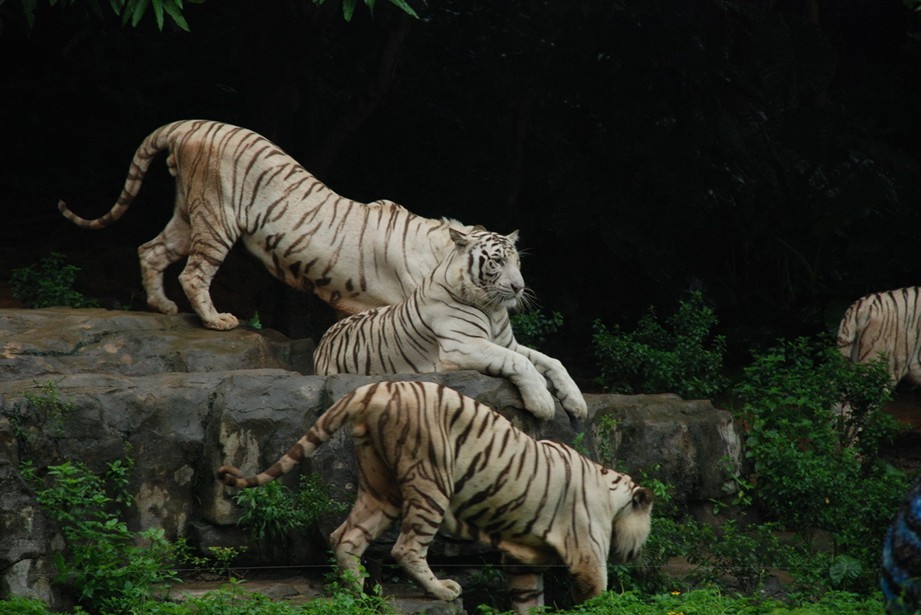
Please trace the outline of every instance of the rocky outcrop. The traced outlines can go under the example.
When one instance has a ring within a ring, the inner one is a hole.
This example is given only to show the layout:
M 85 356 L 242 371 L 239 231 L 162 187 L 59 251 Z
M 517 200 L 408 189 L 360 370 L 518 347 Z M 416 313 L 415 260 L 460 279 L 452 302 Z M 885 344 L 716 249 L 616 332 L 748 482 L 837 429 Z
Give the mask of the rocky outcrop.
M 38 597 L 54 605 L 59 598 L 49 580 L 53 576 L 52 555 L 63 546 L 53 524 L 47 521 L 18 468 L 25 459 L 38 468 L 78 460 L 100 473 L 111 461 L 129 456 L 134 462 L 129 488 L 135 500 L 126 520 L 132 529 L 161 527 L 169 538 L 186 536 L 198 547 L 219 546 L 248 547 L 245 557 L 254 562 L 327 563 L 328 557 L 323 538 L 345 514 L 332 512 L 321 518 L 315 531 L 296 537 L 282 550 L 254 541 L 236 526 L 240 511 L 213 477 L 215 467 L 229 462 L 248 471 L 260 469 L 277 459 L 337 397 L 375 378 L 351 376 L 318 377 L 310 374 L 312 341 L 290 340 L 275 332 L 242 328 L 227 332 L 205 331 L 194 317 L 99 310 L 0 310 L 0 493 L 0 597 L 12 594 Z M 590 417 L 584 423 L 572 421 L 559 407 L 553 420 L 539 421 L 522 409 L 517 389 L 504 380 L 469 371 L 417 377 L 444 383 L 495 408 L 533 436 L 573 443 L 638 476 L 651 475 L 675 486 L 677 500 L 694 504 L 721 496 L 725 481 L 724 457 L 738 464 L 739 446 L 730 415 L 703 401 L 686 402 L 674 396 L 589 395 Z M 355 469 L 347 433 L 341 432 L 298 470 L 285 477 L 286 484 L 296 487 L 299 473 L 317 473 L 329 493 L 347 505 L 354 490 Z

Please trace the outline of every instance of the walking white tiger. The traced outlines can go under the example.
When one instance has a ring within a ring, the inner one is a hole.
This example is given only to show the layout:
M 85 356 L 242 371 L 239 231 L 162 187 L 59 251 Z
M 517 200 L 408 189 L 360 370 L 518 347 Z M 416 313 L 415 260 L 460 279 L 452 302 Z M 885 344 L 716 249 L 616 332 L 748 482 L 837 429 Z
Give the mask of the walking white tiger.
M 462 592 L 458 582 L 436 578 L 426 560 L 429 546 L 439 528 L 458 538 L 480 541 L 502 551 L 504 563 L 522 566 L 545 566 L 560 559 L 572 573 L 576 598 L 582 601 L 607 589 L 607 561 L 611 548 L 622 562 L 636 556 L 649 535 L 653 492 L 634 483 L 630 477 L 596 464 L 565 445 L 547 440 L 535 441 L 499 414 L 454 390 L 432 382 L 377 382 L 358 388 L 335 403 L 284 456 L 260 474 L 245 479 L 236 467 L 221 466 L 216 477 L 231 487 L 253 487 L 275 480 L 309 457 L 343 425 L 351 425 L 359 468 L 358 495 L 349 516 L 329 537 L 339 566 L 359 579 L 358 563 L 367 547 L 401 517 L 400 533 L 391 555 L 428 594 L 451 601 Z M 508 584 L 515 609 L 522 614 L 543 603 L 542 569 L 509 568 Z
M 400 301 L 454 247 L 447 231 L 450 225 L 469 229 L 451 220 L 434 220 L 418 216 L 386 199 L 366 204 L 340 197 L 272 143 L 250 130 L 213 121 L 185 120 L 161 126 L 144 139 L 135 154 L 119 199 L 107 214 L 93 220 L 80 218 L 59 201 L 59 209 L 64 216 L 82 228 L 101 229 L 122 217 L 136 196 L 152 159 L 162 150 L 168 150 L 167 165 L 177 184 L 173 216 L 161 233 L 138 249 L 148 306 L 167 315 L 177 313 L 177 305 L 164 294 L 163 273 L 168 266 L 188 255 L 188 261 L 179 278 L 186 296 L 206 327 L 222 330 L 236 328 L 239 319 L 228 313 L 218 313 L 210 297 L 210 283 L 231 248 L 239 239 L 280 280 L 296 288 L 313 292 L 342 315 Z
M 870 294 L 855 301 L 845 312 L 838 328 L 837 345 L 842 354 L 853 362 L 861 363 L 871 361 L 882 355 L 886 356 L 892 385 L 907 377 L 913 384 L 921 384 L 921 287 L 909 287 L 899 289 Z
M 517 231 L 507 236 L 479 230 L 467 234 L 450 229 L 456 247 L 419 285 L 408 298 L 397 304 L 372 309 L 341 320 L 328 329 L 319 342 L 314 354 L 314 368 L 317 375 L 344 373 L 370 375 L 437 372 L 468 369 L 507 378 L 518 387 L 525 407 L 539 418 L 550 418 L 555 412 L 554 400 L 547 387 L 549 382 L 564 408 L 578 419 L 587 415 L 587 407 L 581 392 L 560 361 L 516 342 L 507 311 L 523 300 L 525 288 L 516 247 Z

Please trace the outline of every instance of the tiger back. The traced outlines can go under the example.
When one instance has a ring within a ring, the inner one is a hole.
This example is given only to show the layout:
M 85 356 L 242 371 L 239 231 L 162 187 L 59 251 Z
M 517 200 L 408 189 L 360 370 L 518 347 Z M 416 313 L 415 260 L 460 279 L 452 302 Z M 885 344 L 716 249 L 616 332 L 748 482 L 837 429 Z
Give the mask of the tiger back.
M 855 363 L 865 363 L 882 356 L 886 357 L 890 378 L 893 386 L 906 377 L 915 384 L 921 384 L 921 287 L 907 287 L 899 289 L 870 294 L 860 298 L 851 304 L 845 312 L 840 322 L 837 335 L 837 346 L 845 357 Z
M 482 230 L 467 233 L 450 229 L 456 247 L 417 287 L 409 297 L 399 303 L 362 312 L 335 323 L 321 338 L 314 353 L 314 370 L 317 375 L 344 373 L 366 375 L 439 372 L 468 369 L 507 378 L 518 387 L 525 408 L 539 418 L 549 418 L 555 413 L 555 403 L 548 387 L 552 388 L 563 408 L 578 419 L 587 415 L 587 407 L 581 392 L 560 361 L 516 342 L 507 310 L 524 299 L 525 285 L 520 269 L 520 259 L 515 246 L 517 231 L 507 236 Z
M 101 229 L 121 218 L 136 197 L 148 167 L 160 151 L 168 150 L 167 165 L 176 181 L 176 193 L 173 216 L 161 233 L 138 249 L 143 283 L 149 307 L 165 314 L 175 314 L 179 307 L 163 292 L 164 269 L 188 255 L 188 261 L 179 277 L 183 291 L 206 327 L 223 330 L 237 327 L 238 319 L 230 313 L 218 313 L 209 294 L 211 281 L 233 245 L 240 239 L 276 278 L 295 288 L 313 292 L 342 315 L 401 301 L 452 247 L 448 227 L 470 228 L 448 220 L 435 220 L 417 216 L 391 201 L 357 202 L 336 194 L 270 141 L 248 129 L 212 121 L 188 119 L 161 126 L 144 139 L 135 154 L 120 196 L 109 212 L 91 221 L 80 217 L 59 201 L 59 211 L 76 225 L 89 229 Z
M 351 425 L 359 468 L 358 495 L 350 514 L 329 538 L 339 566 L 358 578 L 358 563 L 366 548 L 401 516 L 400 534 L 392 550 L 393 557 L 428 594 L 451 601 L 462 592 L 456 581 L 437 579 L 426 561 L 429 546 L 439 529 L 459 538 L 475 540 L 499 549 L 512 572 L 508 579 L 512 601 L 520 614 L 542 603 L 542 574 L 539 567 L 562 561 L 571 573 L 577 600 L 587 599 L 606 590 L 608 555 L 625 562 L 636 556 L 649 535 L 653 492 L 635 484 L 628 476 L 600 466 L 561 443 L 531 438 L 489 407 L 435 382 L 377 382 L 358 388 L 335 403 L 284 456 L 263 472 L 245 479 L 235 466 L 219 467 L 216 477 L 227 485 L 239 488 L 259 486 L 276 479 L 310 456 L 343 425 Z

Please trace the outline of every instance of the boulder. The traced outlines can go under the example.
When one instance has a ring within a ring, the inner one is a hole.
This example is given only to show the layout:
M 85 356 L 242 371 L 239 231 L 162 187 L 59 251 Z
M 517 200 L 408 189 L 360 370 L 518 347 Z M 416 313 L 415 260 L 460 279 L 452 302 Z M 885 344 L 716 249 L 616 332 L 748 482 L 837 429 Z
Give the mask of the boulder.
M 63 603 L 54 585 L 52 559 L 63 543 L 20 474 L 20 462 L 28 460 L 36 469 L 75 460 L 100 473 L 113 461 L 129 457 L 133 462 L 128 489 L 134 499 L 125 519 L 130 529 L 162 528 L 168 538 L 185 537 L 204 552 L 212 546 L 246 549 L 239 563 L 325 564 L 330 560 L 324 538 L 343 518 L 354 494 L 356 470 L 346 429 L 283 480 L 294 489 L 302 473 L 316 474 L 336 503 L 306 534 L 291 535 L 284 548 L 253 539 L 236 525 L 241 511 L 214 477 L 214 469 L 227 462 L 253 473 L 271 464 L 290 447 L 331 403 L 358 386 L 381 378 L 341 375 L 322 378 L 311 374 L 312 340 L 290 340 L 273 331 L 239 328 L 225 333 L 203 329 L 195 317 L 134 312 L 53 308 L 38 310 L 0 310 L 0 492 L 0 598 L 11 594 L 38 597 L 53 605 Z M 686 402 L 674 396 L 588 395 L 590 418 L 574 422 L 560 407 L 552 420 L 540 421 L 524 410 L 517 389 L 505 380 L 469 371 L 398 377 L 439 381 L 491 406 L 534 437 L 563 441 L 632 473 L 635 478 L 654 477 L 675 486 L 677 500 L 692 504 L 720 496 L 726 484 L 724 457 L 738 464 L 740 452 L 731 416 L 702 401 Z M 446 540 L 433 550 L 433 557 L 457 555 L 462 548 Z

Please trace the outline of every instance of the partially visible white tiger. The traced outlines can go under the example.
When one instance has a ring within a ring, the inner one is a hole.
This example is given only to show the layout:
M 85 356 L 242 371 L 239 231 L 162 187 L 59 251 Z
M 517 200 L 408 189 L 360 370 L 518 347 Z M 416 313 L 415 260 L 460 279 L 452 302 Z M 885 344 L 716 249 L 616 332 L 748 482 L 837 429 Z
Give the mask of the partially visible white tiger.
M 351 426 L 359 468 L 359 485 L 356 501 L 347 518 L 329 537 L 338 565 L 358 578 L 360 558 L 369 545 L 401 517 L 400 533 L 391 555 L 426 592 L 442 600 L 454 600 L 462 590 L 456 581 L 437 579 L 426 561 L 428 548 L 439 528 L 458 538 L 480 541 L 502 551 L 504 563 L 528 566 L 545 566 L 561 559 L 572 574 L 576 599 L 583 600 L 601 593 L 607 589 L 607 560 L 612 547 L 619 561 L 635 558 L 649 535 L 653 493 L 633 483 L 630 477 L 594 463 L 563 444 L 546 440 L 536 441 L 485 405 L 437 383 L 405 381 L 373 383 L 356 389 L 335 403 L 284 456 L 263 472 L 245 479 L 236 467 L 221 466 L 216 477 L 230 487 L 253 487 L 275 480 L 309 457 L 345 423 Z M 521 614 L 543 603 L 543 585 L 541 569 L 513 568 L 508 580 L 515 609 Z
M 409 297 L 397 304 L 372 309 L 338 321 L 321 337 L 314 354 L 314 368 L 317 375 L 344 373 L 368 375 L 438 372 L 469 369 L 507 378 L 518 387 L 525 407 L 540 419 L 552 417 L 555 410 L 554 400 L 547 387 L 549 382 L 564 408 L 578 419 L 587 415 L 587 406 L 581 392 L 560 361 L 517 343 L 510 324 L 508 309 L 523 300 L 525 288 L 516 247 L 517 231 L 507 236 L 476 229 L 467 234 L 450 229 L 456 247 L 418 286 Z
M 448 226 L 468 229 L 452 220 L 434 220 L 418 216 L 386 199 L 366 204 L 340 197 L 272 143 L 250 130 L 213 121 L 187 120 L 164 125 L 146 137 L 136 151 L 120 198 L 108 213 L 92 221 L 79 217 L 59 201 L 59 209 L 65 217 L 83 228 L 101 229 L 119 219 L 133 202 L 152 159 L 162 150 L 168 150 L 167 165 L 177 184 L 174 215 L 160 234 L 139 248 L 142 277 L 149 307 L 166 314 L 175 314 L 179 308 L 164 294 L 163 273 L 168 266 L 188 255 L 188 261 L 179 278 L 185 293 L 206 328 L 229 330 L 239 325 L 233 314 L 216 312 L 209 291 L 212 278 L 238 239 L 279 279 L 296 288 L 313 292 L 343 315 L 400 301 L 452 248 Z
M 914 384 L 921 384 L 921 287 L 908 287 L 867 295 L 856 300 L 845 312 L 840 323 L 837 336 L 837 346 L 845 357 L 856 363 L 870 362 L 881 355 L 886 355 L 892 385 L 907 377 Z

